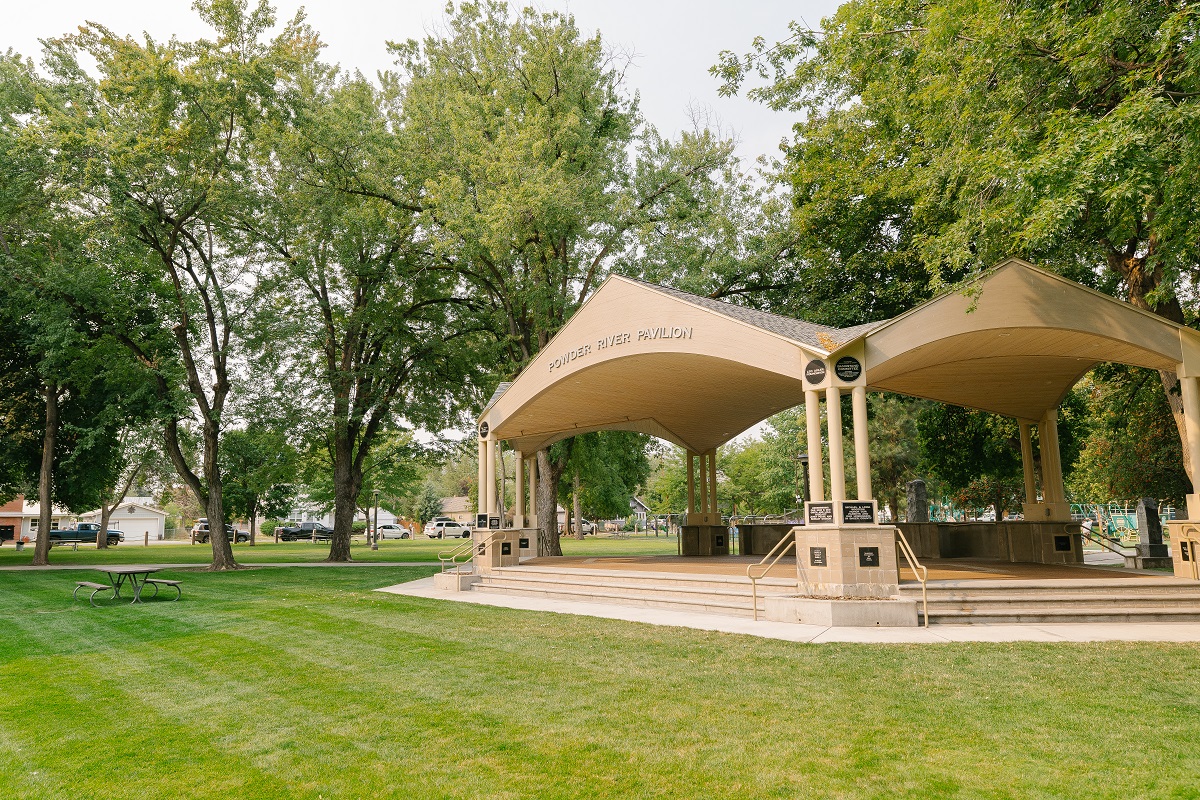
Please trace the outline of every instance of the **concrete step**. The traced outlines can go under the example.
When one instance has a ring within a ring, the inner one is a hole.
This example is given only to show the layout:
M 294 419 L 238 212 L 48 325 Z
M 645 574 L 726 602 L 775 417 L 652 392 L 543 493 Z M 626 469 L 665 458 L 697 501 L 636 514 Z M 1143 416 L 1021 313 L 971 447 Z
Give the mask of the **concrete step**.
M 669 592 L 639 592 L 632 590 L 616 592 L 589 587 L 572 588 L 550 584 L 527 586 L 514 586 L 506 582 L 496 583 L 480 582 L 473 587 L 473 591 L 502 594 L 543 597 L 553 599 L 660 608 L 701 613 L 710 613 L 728 616 L 753 617 L 750 596 L 734 599 L 675 595 Z M 759 606 L 761 612 L 763 600 L 761 596 Z
M 744 587 L 749 591 L 750 581 L 745 575 L 724 575 L 718 574 L 614 570 L 583 568 L 564 568 L 521 565 L 523 566 L 494 568 L 491 574 L 498 577 L 519 577 L 526 580 L 542 579 L 551 581 L 570 580 L 581 583 L 627 584 L 631 585 L 665 587 L 669 586 L 714 588 L 718 589 Z M 768 577 L 758 579 L 758 587 L 779 587 L 784 590 L 795 591 L 797 583 L 795 578 Z
M 945 624 L 963 625 L 980 624 L 1116 623 L 1174 622 L 1179 623 L 1200 621 L 1200 609 L 1147 608 L 1143 609 L 1118 608 L 1106 606 L 1090 606 L 1070 608 L 1059 606 L 1044 606 L 1008 610 L 942 609 L 936 610 L 930 607 L 930 625 Z
M 1156 579 L 1021 582 L 983 581 L 930 584 L 928 594 L 930 624 L 980 624 L 1082 622 L 1185 622 L 1200 621 L 1200 585 L 1192 581 Z M 901 588 L 901 596 L 921 600 L 920 584 L 904 584 Z

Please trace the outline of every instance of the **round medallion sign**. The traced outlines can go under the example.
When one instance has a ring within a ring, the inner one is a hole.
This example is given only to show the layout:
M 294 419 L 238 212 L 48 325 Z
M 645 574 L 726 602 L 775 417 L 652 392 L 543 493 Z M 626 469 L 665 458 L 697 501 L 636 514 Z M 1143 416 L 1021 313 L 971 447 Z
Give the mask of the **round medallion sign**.
M 486 421 L 479 424 L 479 437 L 483 439 L 487 438 L 490 429 L 488 424 Z
M 847 356 L 838 360 L 835 365 L 835 374 L 840 380 L 847 381 L 852 381 L 856 380 L 861 376 L 862 372 L 861 364 L 857 359 Z
M 827 372 L 827 368 L 824 362 L 820 360 L 813 360 L 806 365 L 804 373 L 807 381 L 814 384 L 819 383 L 824 380 Z

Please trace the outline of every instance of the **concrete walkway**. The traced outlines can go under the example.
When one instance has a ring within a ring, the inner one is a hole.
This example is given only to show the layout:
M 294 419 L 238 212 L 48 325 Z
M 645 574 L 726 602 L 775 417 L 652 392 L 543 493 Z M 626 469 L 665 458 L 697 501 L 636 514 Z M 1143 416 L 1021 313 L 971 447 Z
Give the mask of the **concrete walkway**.
M 471 591 L 458 592 L 435 589 L 432 577 L 376 590 L 392 594 L 517 609 L 589 616 L 658 625 L 750 635 L 796 642 L 817 643 L 849 642 L 858 643 L 1041 642 L 1094 642 L 1105 641 L 1200 642 L 1200 623 L 1076 623 L 1070 624 L 936 625 L 930 628 L 842 628 L 773 622 L 645 607 L 516 596 Z
M 276 567 L 328 567 L 332 568 L 351 567 L 438 567 L 437 562 L 375 562 L 355 561 L 353 562 L 314 562 L 238 563 L 242 568 Z M 108 565 L 66 565 L 53 564 L 46 566 L 19 565 L 13 566 L 0 566 L 0 571 L 45 571 L 68 570 L 96 570 Z M 158 563 L 138 564 L 137 566 L 148 566 L 164 570 L 180 568 L 207 568 L 211 562 L 198 562 L 196 563 Z M 130 564 L 114 564 L 111 566 L 135 566 Z

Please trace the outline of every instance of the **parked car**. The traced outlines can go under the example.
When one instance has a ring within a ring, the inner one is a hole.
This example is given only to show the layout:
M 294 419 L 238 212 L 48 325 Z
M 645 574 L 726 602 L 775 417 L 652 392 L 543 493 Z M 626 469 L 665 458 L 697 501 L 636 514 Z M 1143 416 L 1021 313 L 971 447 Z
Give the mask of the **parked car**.
M 470 538 L 472 529 L 466 525 L 445 519 L 435 519 L 426 524 L 423 531 L 426 536 L 430 538 Z
M 411 531 L 408 529 L 398 524 L 381 524 L 379 527 L 379 536 L 383 539 L 407 539 L 411 538 Z
M 329 540 L 333 534 L 333 529 L 329 528 L 320 522 L 304 522 L 296 526 L 278 528 L 277 532 L 281 541 L 291 541 L 305 539 Z
M 78 523 L 75 527 L 67 529 L 50 530 L 48 537 L 51 545 L 59 541 L 70 540 L 77 540 L 84 543 L 95 543 L 100 529 L 99 523 Z M 107 529 L 106 544 L 111 547 L 124 540 L 123 532 L 115 529 Z
M 595 534 L 597 530 L 597 523 L 582 518 L 581 523 L 581 528 L 584 534 L 584 535 Z
M 248 532 L 238 530 L 232 525 L 227 523 L 224 525 L 227 540 L 231 542 L 244 543 L 249 541 L 250 537 Z M 200 519 L 194 529 L 194 533 L 195 541 L 199 543 L 208 543 L 210 540 L 210 531 L 207 519 L 202 519 Z

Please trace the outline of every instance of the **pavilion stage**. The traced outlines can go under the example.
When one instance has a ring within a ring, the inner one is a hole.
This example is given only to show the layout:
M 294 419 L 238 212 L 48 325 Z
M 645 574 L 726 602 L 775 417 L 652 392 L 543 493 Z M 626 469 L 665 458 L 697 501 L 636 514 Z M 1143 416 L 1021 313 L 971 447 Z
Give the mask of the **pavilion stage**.
M 930 624 L 1044 623 L 1055 622 L 1200 622 L 1200 584 L 1161 573 L 1104 566 L 1032 564 L 980 559 L 925 559 Z M 753 594 L 746 568 L 760 564 L 760 556 L 680 557 L 676 556 L 544 557 L 528 559 L 517 566 L 495 567 L 482 573 L 470 589 L 476 591 L 578 601 L 656 607 L 742 617 L 753 616 Z M 796 595 L 799 589 L 794 558 L 783 558 L 757 581 L 757 604 L 761 616 L 768 595 Z M 921 601 L 921 584 L 907 567 L 900 568 L 900 597 Z

